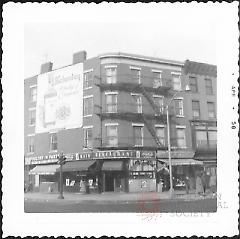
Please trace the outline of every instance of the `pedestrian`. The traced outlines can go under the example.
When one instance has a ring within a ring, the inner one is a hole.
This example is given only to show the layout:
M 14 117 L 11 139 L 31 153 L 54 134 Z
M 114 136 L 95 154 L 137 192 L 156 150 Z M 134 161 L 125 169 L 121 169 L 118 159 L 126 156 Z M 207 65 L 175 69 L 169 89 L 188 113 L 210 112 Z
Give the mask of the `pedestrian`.
M 215 195 L 216 191 L 216 182 L 217 178 L 215 174 L 214 176 L 213 173 L 210 177 L 209 184 L 210 189 L 213 195 Z
M 203 195 L 205 195 L 206 189 L 206 183 L 207 185 L 206 180 L 206 175 L 205 171 L 203 171 L 201 177 L 203 189 Z
M 196 194 L 200 195 L 201 194 L 203 193 L 203 187 L 202 182 L 199 171 L 196 176 Z
M 184 180 L 185 184 L 186 194 L 189 194 L 190 182 L 189 176 L 187 175 L 186 175 Z

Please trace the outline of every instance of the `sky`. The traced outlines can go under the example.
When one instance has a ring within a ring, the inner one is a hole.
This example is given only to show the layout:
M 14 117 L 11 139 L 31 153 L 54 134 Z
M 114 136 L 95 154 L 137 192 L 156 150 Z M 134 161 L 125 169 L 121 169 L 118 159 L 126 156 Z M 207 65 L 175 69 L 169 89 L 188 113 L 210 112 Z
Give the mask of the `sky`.
M 72 54 L 78 51 L 86 50 L 88 58 L 94 57 L 105 52 L 123 52 L 183 61 L 187 59 L 212 64 L 216 64 L 216 35 L 217 7 L 213 4 L 189 4 L 185 3 L 173 4 L 158 3 L 148 4 L 92 4 L 79 4 L 75 7 L 68 5 L 56 7 L 50 7 L 51 4 L 44 7 L 33 8 L 24 25 L 24 78 L 39 74 L 41 64 L 47 61 L 52 61 L 54 69 L 71 64 L 72 60 Z

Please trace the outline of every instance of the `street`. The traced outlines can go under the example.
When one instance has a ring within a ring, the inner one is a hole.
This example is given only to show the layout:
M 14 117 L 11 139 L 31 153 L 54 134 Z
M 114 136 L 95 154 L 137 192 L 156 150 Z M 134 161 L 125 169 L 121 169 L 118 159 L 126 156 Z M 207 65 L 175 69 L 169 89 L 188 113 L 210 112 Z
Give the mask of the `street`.
M 181 212 L 216 212 L 217 208 L 217 199 L 207 198 L 209 199 L 195 200 L 191 201 L 179 200 L 167 200 L 145 201 L 136 201 L 114 202 L 110 202 L 106 203 L 102 202 L 88 202 L 66 201 L 43 201 L 25 200 L 24 206 L 25 212 L 30 213 L 59 213 L 98 212 L 108 212 L 112 213 L 117 212 L 150 213 Z

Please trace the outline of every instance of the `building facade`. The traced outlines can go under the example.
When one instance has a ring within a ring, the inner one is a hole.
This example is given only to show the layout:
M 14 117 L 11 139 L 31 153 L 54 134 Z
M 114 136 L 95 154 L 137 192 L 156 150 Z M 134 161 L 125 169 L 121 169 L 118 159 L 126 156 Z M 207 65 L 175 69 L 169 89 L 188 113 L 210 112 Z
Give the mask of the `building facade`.
M 66 163 L 63 167 L 64 191 L 83 191 L 86 184 L 90 186 L 90 192 L 120 191 L 129 192 L 168 190 L 169 182 L 167 148 L 167 123 L 166 106 L 172 100 L 169 113 L 170 123 L 170 138 L 173 162 L 174 183 L 175 187 L 183 187 L 185 175 L 190 173 L 194 179 L 195 170 L 205 169 L 207 164 L 216 167 L 216 162 L 213 149 L 216 127 L 216 75 L 209 75 L 212 69 L 217 67 L 188 61 L 182 62 L 124 53 L 106 53 L 90 59 L 86 59 L 86 52 L 82 51 L 73 55 L 73 61 L 71 65 L 58 69 L 53 70 L 51 62 L 42 64 L 40 74 L 25 80 L 25 157 L 25 181 L 32 184 L 34 190 L 46 191 L 59 191 L 59 167 L 57 163 L 59 154 L 63 152 L 66 157 Z M 186 85 L 191 85 L 191 94 L 184 92 Z M 197 78 L 197 87 L 195 83 L 194 77 Z M 199 106 L 201 111 L 197 118 Z M 204 124 L 205 130 L 200 132 Z M 211 86 L 213 93 L 209 94 Z

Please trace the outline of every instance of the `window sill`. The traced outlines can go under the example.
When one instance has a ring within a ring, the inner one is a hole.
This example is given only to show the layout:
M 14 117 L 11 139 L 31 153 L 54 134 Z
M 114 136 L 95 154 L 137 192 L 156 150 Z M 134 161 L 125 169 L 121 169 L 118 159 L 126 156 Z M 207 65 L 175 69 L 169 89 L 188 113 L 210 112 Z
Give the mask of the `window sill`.
M 176 115 L 177 118 L 184 118 L 186 116 L 182 115 Z
M 90 114 L 92 115 L 85 115 L 82 117 L 92 117 L 94 115 Z

